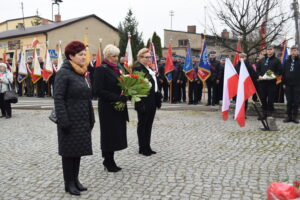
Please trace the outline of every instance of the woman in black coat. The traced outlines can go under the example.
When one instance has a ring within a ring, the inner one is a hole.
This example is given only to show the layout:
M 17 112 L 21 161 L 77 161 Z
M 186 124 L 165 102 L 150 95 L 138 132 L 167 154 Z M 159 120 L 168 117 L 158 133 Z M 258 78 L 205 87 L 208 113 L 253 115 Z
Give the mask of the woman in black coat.
M 94 114 L 91 99 L 91 87 L 86 75 L 87 68 L 84 63 L 86 55 L 85 45 L 78 41 L 73 41 L 66 46 L 65 51 L 66 60 L 64 62 L 60 70 L 57 72 L 55 80 L 54 101 L 56 114 L 58 121 L 57 125 L 58 133 L 58 141 L 59 153 L 62 157 L 63 174 L 65 183 L 65 190 L 73 195 L 80 195 L 80 191 L 84 191 L 88 189 L 79 182 L 78 177 L 80 165 L 80 160 L 81 156 L 92 155 L 91 131 L 94 125 Z
M 116 110 L 114 106 L 116 102 L 125 102 L 126 104 L 127 98 L 121 95 L 122 93 L 120 86 L 117 86 L 119 82 L 117 78 L 119 77 L 121 73 L 118 67 L 118 56 L 120 52 L 118 48 L 113 45 L 107 45 L 103 52 L 104 56 L 104 60 L 101 66 L 96 68 L 94 72 L 94 88 L 95 96 L 99 97 L 98 105 L 100 124 L 100 129 L 101 145 L 102 155 L 104 159 L 103 164 L 105 168 L 108 172 L 116 172 L 122 169 L 116 165 L 114 158 L 114 152 L 127 148 L 126 121 L 129 121 L 127 106 L 121 111 Z
M 138 56 L 138 61 L 137 65 L 132 69 L 135 71 L 140 71 L 144 73 L 146 78 L 150 81 L 151 85 L 151 89 L 149 95 L 146 97 L 141 98 L 141 101 L 135 103 L 135 108 L 137 112 L 138 116 L 138 125 L 137 129 L 139 148 L 139 153 L 145 156 L 149 156 L 157 153 L 152 150 L 150 144 L 152 127 L 156 111 L 156 108 L 161 108 L 161 99 L 162 97 L 160 92 L 158 91 L 157 78 L 155 73 L 149 66 L 152 57 L 148 49 L 143 47 L 138 53 L 137 58 Z

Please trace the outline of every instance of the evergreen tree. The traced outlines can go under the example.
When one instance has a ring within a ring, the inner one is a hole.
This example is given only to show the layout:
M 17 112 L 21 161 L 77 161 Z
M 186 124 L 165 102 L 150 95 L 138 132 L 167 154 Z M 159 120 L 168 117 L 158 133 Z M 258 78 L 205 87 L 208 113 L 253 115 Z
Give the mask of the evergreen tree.
M 37 26 L 41 24 L 41 19 L 38 15 L 34 17 L 33 21 L 31 21 L 32 26 Z
M 157 32 L 154 32 L 152 38 L 152 42 L 155 48 L 155 52 L 158 56 L 159 54 L 159 57 L 162 57 L 162 53 L 161 38 L 155 33 Z
M 150 39 L 148 39 L 146 47 L 149 48 L 150 44 Z
M 133 56 L 136 61 L 136 56 L 139 50 L 144 47 L 144 43 L 142 39 L 142 33 L 139 33 L 137 27 L 138 27 L 138 23 L 136 19 L 133 15 L 133 13 L 131 9 L 130 8 L 123 22 L 120 22 L 118 28 L 120 32 L 119 33 L 120 39 L 119 43 L 120 53 L 121 56 L 124 56 L 126 51 L 126 48 L 128 40 L 128 34 L 132 35 L 131 36 L 131 44 Z

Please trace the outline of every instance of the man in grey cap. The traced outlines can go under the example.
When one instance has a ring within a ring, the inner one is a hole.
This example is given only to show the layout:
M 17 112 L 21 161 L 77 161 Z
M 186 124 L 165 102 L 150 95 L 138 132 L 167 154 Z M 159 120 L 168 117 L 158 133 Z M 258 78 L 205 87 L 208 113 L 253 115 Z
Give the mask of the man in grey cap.
M 295 45 L 291 47 L 291 51 L 290 55 L 286 61 L 285 61 L 282 74 L 282 79 L 283 87 L 285 90 L 285 92 L 287 100 L 287 112 L 288 116 L 283 122 L 287 123 L 288 122 L 293 122 L 298 124 L 299 123 L 298 116 L 298 109 L 300 102 L 300 60 L 298 55 L 299 53 L 298 48 L 299 47 Z
M 272 73 L 276 76 L 281 74 L 280 70 L 281 66 L 281 62 L 280 61 L 275 55 L 274 47 L 272 46 L 268 46 L 267 49 L 267 53 L 263 59 L 261 59 L 257 66 L 257 73 L 259 81 L 259 95 L 262 102 L 263 115 L 263 119 L 264 119 L 268 116 L 272 116 L 274 111 L 274 104 L 276 88 L 276 78 L 271 79 L 267 79 L 265 75 L 271 73 Z

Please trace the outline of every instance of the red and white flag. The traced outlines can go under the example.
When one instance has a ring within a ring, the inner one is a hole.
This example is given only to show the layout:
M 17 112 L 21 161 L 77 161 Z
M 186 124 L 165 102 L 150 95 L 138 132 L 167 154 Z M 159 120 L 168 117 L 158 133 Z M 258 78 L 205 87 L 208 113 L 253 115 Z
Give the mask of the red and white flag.
M 224 72 L 224 76 L 223 93 L 222 106 L 222 110 L 223 120 L 228 120 L 228 115 L 230 103 L 230 99 L 237 95 L 238 82 L 239 78 L 239 77 L 236 71 L 229 58 L 226 58 Z
M 48 49 L 47 47 L 46 51 L 45 60 L 42 72 L 43 77 L 45 81 L 48 81 L 51 76 L 52 76 L 53 72 L 53 66 L 50 56 Z
M 61 45 L 61 41 L 59 41 L 58 50 L 58 56 L 57 63 L 57 67 L 55 71 L 57 71 L 62 67 L 63 61 L 62 49 Z
M 132 70 L 133 62 L 133 58 L 131 44 L 131 37 L 129 34 L 128 39 L 128 41 L 125 54 L 124 59 L 124 66 L 127 71 L 127 72 L 131 73 L 132 72 L 131 68 Z
M 249 98 L 254 94 L 256 93 L 256 90 L 254 85 L 248 72 L 245 64 L 244 61 L 241 61 L 241 62 L 238 85 L 237 96 L 235 112 L 235 119 L 241 127 L 244 127 L 245 125 L 245 101 Z

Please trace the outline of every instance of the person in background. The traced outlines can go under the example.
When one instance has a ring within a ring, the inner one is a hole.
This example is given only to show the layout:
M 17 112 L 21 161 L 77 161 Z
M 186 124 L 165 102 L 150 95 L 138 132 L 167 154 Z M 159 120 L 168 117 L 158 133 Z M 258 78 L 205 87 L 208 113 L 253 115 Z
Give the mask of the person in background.
M 287 100 L 287 118 L 282 121 L 286 123 L 289 122 L 293 122 L 297 124 L 299 123 L 298 116 L 298 110 L 300 102 L 300 62 L 299 55 L 298 46 L 295 45 L 291 47 L 291 51 L 290 55 L 287 60 L 286 60 L 283 68 L 282 77 L 283 88 L 284 88 Z
M 1 114 L 0 118 L 6 117 L 4 118 L 8 119 L 12 117 L 12 113 L 11 104 L 9 101 L 4 100 L 4 93 L 12 89 L 11 87 L 13 83 L 13 76 L 11 72 L 7 69 L 7 65 L 4 63 L 0 63 L 0 102 Z
M 163 102 L 167 102 L 169 98 L 169 94 L 168 90 L 169 90 L 168 82 L 165 76 L 165 62 L 166 62 L 165 58 L 162 57 L 159 61 L 158 63 L 158 67 L 159 77 L 158 75 L 159 83 L 159 91 L 163 90 Z
M 263 119 L 267 118 L 269 116 L 273 116 L 276 87 L 276 78 L 274 79 L 267 80 L 263 77 L 269 69 L 273 72 L 275 76 L 280 75 L 281 62 L 280 61 L 275 55 L 274 47 L 272 46 L 268 46 L 267 49 L 267 53 L 264 58 L 261 59 L 257 65 L 257 67 L 256 71 L 258 76 L 259 82 L 259 90 L 260 88 L 259 95 L 262 103 L 263 115 Z
M 46 85 L 46 84 L 43 78 L 41 78 L 37 83 L 37 97 L 41 98 L 45 97 Z M 43 70 L 44 64 L 43 59 L 42 57 L 38 57 L 38 59 L 40 66 L 41 70 Z
M 29 97 L 33 97 L 34 95 L 34 84 L 33 84 L 31 76 L 29 71 L 28 70 L 28 75 L 26 79 L 25 78 L 26 88 L 26 96 Z M 30 56 L 28 59 L 27 63 L 28 65 L 28 67 L 32 72 L 33 68 L 33 57 Z

